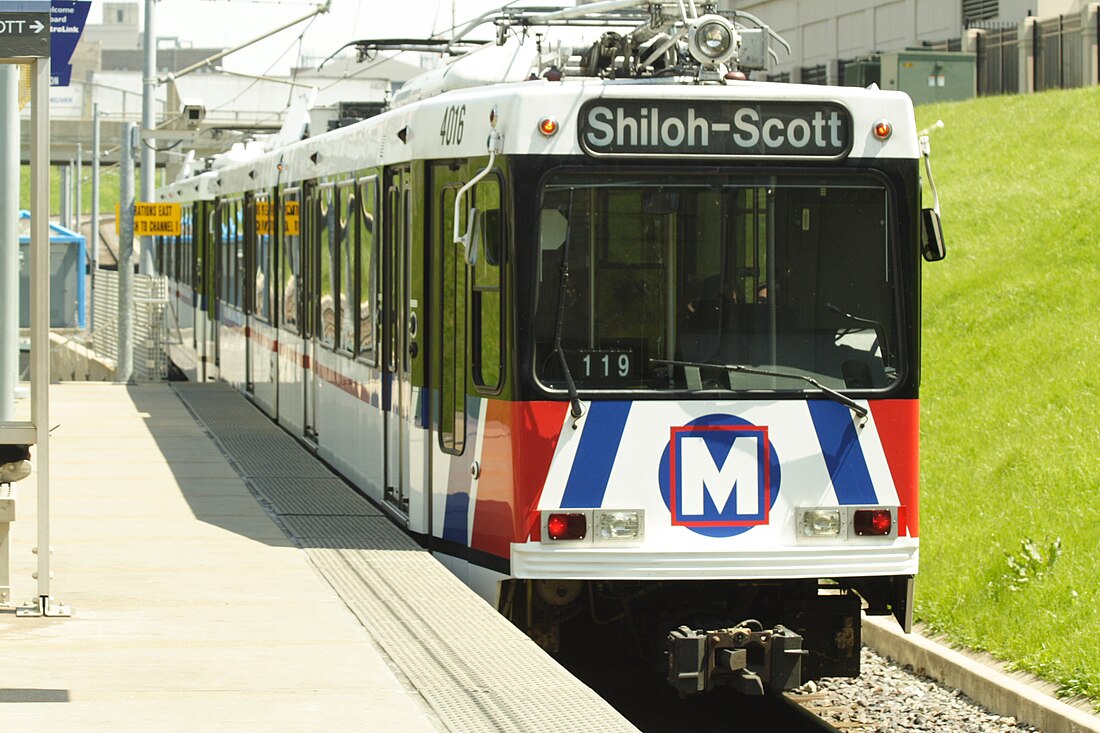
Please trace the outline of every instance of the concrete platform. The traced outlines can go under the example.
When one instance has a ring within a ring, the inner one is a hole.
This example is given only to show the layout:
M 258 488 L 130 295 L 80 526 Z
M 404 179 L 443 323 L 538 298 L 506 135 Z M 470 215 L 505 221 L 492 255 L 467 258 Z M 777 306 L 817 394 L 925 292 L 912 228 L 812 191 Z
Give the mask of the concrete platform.
M 139 732 L 419 731 L 464 730 L 461 723 L 441 717 L 436 699 L 488 693 L 509 697 L 508 690 L 465 690 L 460 682 L 436 682 L 429 694 L 419 688 L 362 621 L 366 618 L 333 589 L 323 554 L 321 565 L 289 537 L 269 507 L 261 506 L 245 481 L 169 385 L 124 386 L 94 383 L 69 383 L 51 386 L 51 477 L 52 597 L 73 608 L 72 618 L 21 618 L 9 607 L 0 610 L 0 731 Z M 12 597 L 17 605 L 35 597 L 35 477 L 18 484 L 17 520 L 12 525 Z M 555 682 L 544 692 L 527 689 L 524 694 L 551 696 L 561 682 L 554 661 L 542 655 Z M 612 729 L 631 730 L 620 717 Z M 618 716 L 604 703 L 607 720 Z M 422 552 L 416 562 L 435 562 Z M 402 602 L 415 609 L 417 597 Z

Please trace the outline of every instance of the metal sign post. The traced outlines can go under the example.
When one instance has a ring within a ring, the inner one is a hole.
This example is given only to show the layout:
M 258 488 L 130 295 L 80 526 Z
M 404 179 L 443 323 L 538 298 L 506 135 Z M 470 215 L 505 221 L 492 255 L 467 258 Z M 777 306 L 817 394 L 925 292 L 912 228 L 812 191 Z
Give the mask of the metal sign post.
M 37 595 L 27 607 L 18 610 L 18 615 L 47 616 L 67 616 L 72 612 L 52 598 L 50 591 L 49 456 L 49 168 L 49 133 L 50 39 L 49 34 L 50 2 L 46 0 L 16 0 L 2 4 L 6 11 L 0 13 L 0 63 L 28 63 L 31 70 L 31 134 L 30 147 L 31 179 L 30 202 L 31 212 L 30 263 L 31 418 L 29 422 L 15 421 L 0 423 L 0 444 L 34 445 L 34 461 L 37 471 Z

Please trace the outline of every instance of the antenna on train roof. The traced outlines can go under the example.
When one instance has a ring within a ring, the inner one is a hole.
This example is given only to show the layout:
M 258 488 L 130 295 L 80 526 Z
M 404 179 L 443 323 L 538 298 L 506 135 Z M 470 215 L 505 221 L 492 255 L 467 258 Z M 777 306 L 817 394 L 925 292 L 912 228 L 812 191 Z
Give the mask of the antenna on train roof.
M 428 38 L 428 39 L 394 38 L 390 39 L 365 39 L 348 42 L 336 50 L 318 66 L 318 70 L 350 46 L 357 49 L 357 61 L 361 62 L 374 56 L 378 51 L 397 51 L 431 53 L 456 56 L 465 54 L 487 44 L 488 41 L 441 39 Z

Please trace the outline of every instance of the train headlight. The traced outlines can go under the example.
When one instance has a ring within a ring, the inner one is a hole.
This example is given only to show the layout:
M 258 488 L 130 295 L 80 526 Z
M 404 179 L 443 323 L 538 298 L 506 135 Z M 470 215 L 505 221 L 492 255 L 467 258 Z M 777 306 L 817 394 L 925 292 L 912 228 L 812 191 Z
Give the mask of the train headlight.
M 643 513 L 639 511 L 599 511 L 595 513 L 594 522 L 597 540 L 636 540 L 641 538 L 643 531 Z
M 737 51 L 739 43 L 739 35 L 731 22 L 719 15 L 707 14 L 694 20 L 688 34 L 688 48 L 694 59 L 704 66 L 716 66 L 730 60 Z
M 886 506 L 858 506 L 849 505 L 841 507 L 802 507 L 797 510 L 796 521 L 796 535 L 799 540 L 807 541 L 836 539 L 849 541 L 876 538 L 893 539 L 898 536 L 897 516 L 899 508 Z
M 839 508 L 821 508 L 817 509 L 801 509 L 800 531 L 803 537 L 839 537 L 842 529 L 841 514 Z

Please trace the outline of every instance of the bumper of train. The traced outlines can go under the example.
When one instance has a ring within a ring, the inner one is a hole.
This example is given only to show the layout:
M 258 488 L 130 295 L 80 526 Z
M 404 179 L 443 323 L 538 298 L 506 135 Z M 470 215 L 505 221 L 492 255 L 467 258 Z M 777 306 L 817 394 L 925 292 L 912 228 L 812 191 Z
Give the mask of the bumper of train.
M 628 548 L 599 547 L 569 548 L 534 542 L 511 545 L 512 574 L 519 579 L 602 579 L 606 580 L 703 579 L 743 580 L 868 577 L 873 576 L 909 576 L 917 573 L 919 549 L 915 540 L 888 545 L 855 548 L 847 544 L 830 546 L 785 548 L 773 547 L 756 551 L 704 551 L 676 552 Z

